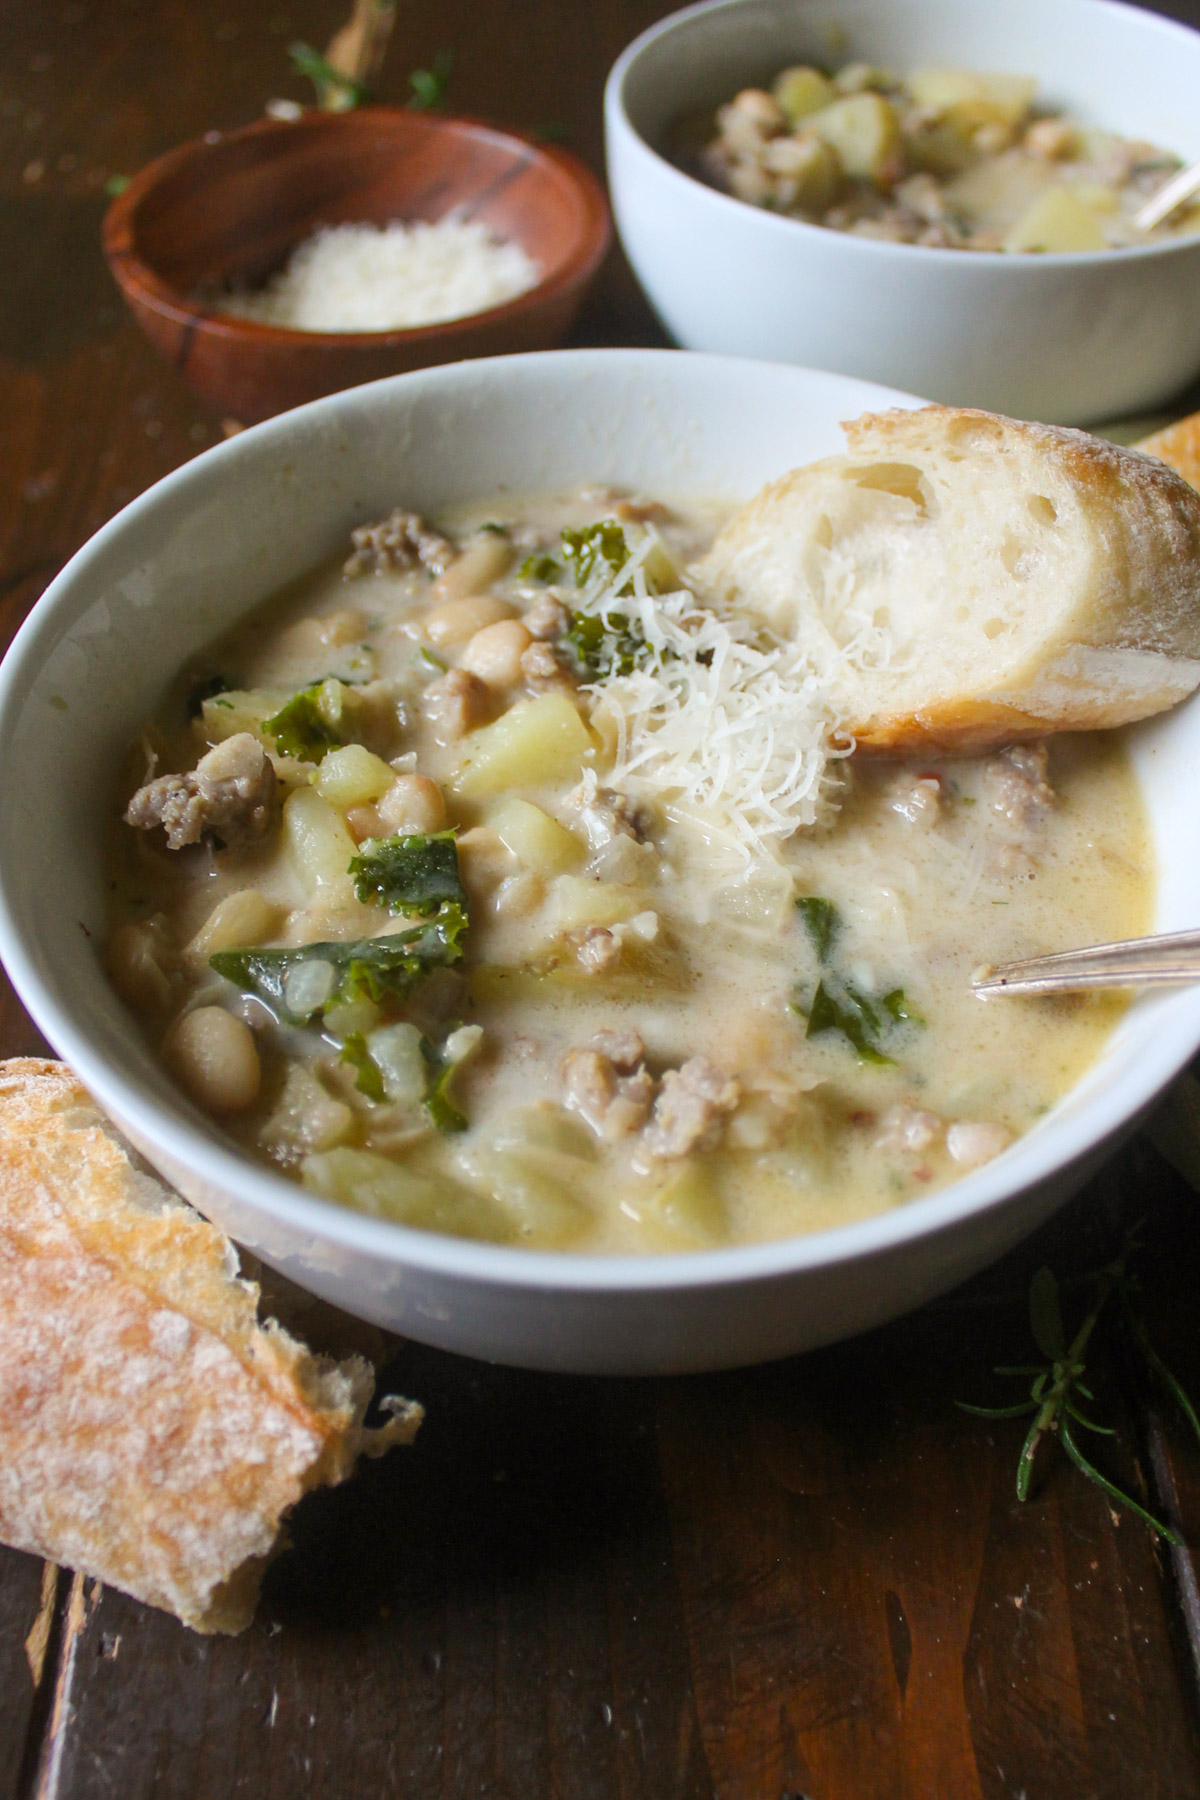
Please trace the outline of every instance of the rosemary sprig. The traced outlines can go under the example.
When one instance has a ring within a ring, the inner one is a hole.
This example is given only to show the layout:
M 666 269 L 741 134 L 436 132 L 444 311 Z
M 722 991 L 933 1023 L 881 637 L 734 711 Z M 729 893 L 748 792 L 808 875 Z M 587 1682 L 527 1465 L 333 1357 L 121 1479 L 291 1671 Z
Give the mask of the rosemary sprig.
M 999 1420 L 1033 1415 L 1016 1465 L 1016 1492 L 1022 1502 L 1030 1497 L 1038 1452 L 1056 1441 L 1075 1468 L 1120 1507 L 1132 1512 L 1174 1546 L 1181 1542 L 1174 1531 L 1100 1471 L 1081 1448 L 1078 1430 L 1114 1438 L 1117 1432 L 1082 1408 L 1080 1398 L 1094 1405 L 1097 1396 L 1085 1382 L 1087 1350 L 1110 1300 L 1117 1299 L 1128 1343 L 1138 1355 L 1148 1377 L 1174 1401 L 1200 1441 L 1200 1417 L 1180 1384 L 1151 1343 L 1137 1303 L 1137 1286 L 1128 1265 L 1137 1246 L 1136 1233 L 1131 1233 L 1118 1257 L 1082 1278 L 1079 1284 L 1088 1290 L 1089 1305 L 1073 1337 L 1068 1340 L 1063 1319 L 1059 1284 L 1052 1270 L 1044 1265 L 1035 1272 L 1029 1289 L 1029 1319 L 1033 1339 L 1044 1360 L 1037 1363 L 997 1366 L 994 1373 L 1006 1377 L 1032 1378 L 1028 1397 L 1013 1404 L 991 1407 L 958 1401 L 960 1409 L 980 1418 Z

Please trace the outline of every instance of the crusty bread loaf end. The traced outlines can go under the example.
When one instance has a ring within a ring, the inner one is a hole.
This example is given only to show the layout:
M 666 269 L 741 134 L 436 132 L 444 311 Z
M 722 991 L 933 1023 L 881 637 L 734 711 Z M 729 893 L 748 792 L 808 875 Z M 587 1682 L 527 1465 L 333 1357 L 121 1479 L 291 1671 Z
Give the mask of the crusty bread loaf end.
M 64 1064 L 19 1058 L 0 1065 L 0 1486 L 0 1540 L 79 1569 L 176 1615 L 198 1631 L 238 1632 L 251 1620 L 263 1569 L 278 1544 L 282 1518 L 307 1489 L 343 1480 L 362 1451 L 372 1455 L 415 1435 L 421 1408 L 400 1402 L 389 1425 L 373 1432 L 362 1424 L 373 1386 L 373 1371 L 360 1357 L 337 1363 L 315 1357 L 276 1325 L 256 1320 L 257 1287 L 236 1278 L 236 1254 L 221 1233 L 134 1165 L 118 1137 Z
M 760 615 L 776 633 L 802 642 L 826 680 L 841 724 L 861 747 L 876 751 L 977 750 L 1054 731 L 1116 726 L 1170 707 L 1200 684 L 1200 495 L 1161 462 L 1078 431 L 1011 420 L 972 409 L 933 406 L 864 416 L 846 424 L 847 452 L 789 473 L 761 493 L 728 524 L 699 568 L 700 581 L 725 605 Z

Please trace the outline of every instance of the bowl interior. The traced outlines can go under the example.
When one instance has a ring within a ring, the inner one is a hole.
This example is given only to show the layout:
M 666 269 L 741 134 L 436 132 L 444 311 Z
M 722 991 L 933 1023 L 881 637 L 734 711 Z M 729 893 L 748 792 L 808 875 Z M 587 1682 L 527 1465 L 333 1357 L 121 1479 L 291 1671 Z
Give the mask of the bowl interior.
M 0 952 L 42 1029 L 103 1102 L 182 1162 L 262 1213 L 285 1216 L 319 1243 L 363 1243 L 396 1262 L 546 1286 L 663 1285 L 684 1280 L 667 1265 L 705 1265 L 708 1281 L 749 1268 L 815 1266 L 934 1229 L 1019 1191 L 1105 1136 L 1144 1104 L 1200 1043 L 1200 989 L 1138 999 L 1083 1082 L 1004 1158 L 930 1199 L 815 1237 L 678 1259 L 606 1260 L 534 1253 L 439 1238 L 346 1213 L 247 1163 L 171 1084 L 107 981 L 99 958 L 106 928 L 105 843 L 114 823 L 113 774 L 181 662 L 282 585 L 343 545 L 350 527 L 402 504 L 427 512 L 492 493 L 545 491 L 587 481 L 623 481 L 653 492 L 741 498 L 789 467 L 840 448 L 839 419 L 909 399 L 847 376 L 679 353 L 590 351 L 510 357 L 421 371 L 330 397 L 218 446 L 160 483 L 105 527 L 55 581 L 23 629 L 0 675 Z M 1157 929 L 1200 925 L 1200 855 L 1191 802 L 1200 780 L 1200 697 L 1130 735 L 1131 748 L 1149 804 L 1160 874 Z
M 810 62 L 829 68 L 854 59 L 884 65 L 900 73 L 925 64 L 1036 76 L 1040 101 L 1067 108 L 1086 123 L 1152 142 L 1189 160 L 1200 155 L 1200 113 L 1194 101 L 1200 71 L 1200 33 L 1109 0 L 987 0 L 987 4 L 964 4 L 964 0 L 733 0 L 716 0 L 682 12 L 644 34 L 626 53 L 620 89 L 627 116 L 642 138 L 664 152 L 669 128 L 684 115 L 716 106 L 746 85 L 762 85 L 789 62 Z
M 453 210 L 482 223 L 498 236 L 517 241 L 540 267 L 543 282 L 552 281 L 586 253 L 594 224 L 586 197 L 561 159 L 522 139 L 470 121 L 376 108 L 343 114 L 308 114 L 296 122 L 266 121 L 171 154 L 146 173 L 144 188 L 135 186 L 129 215 L 132 250 L 162 283 L 183 297 L 208 294 L 232 282 L 254 285 L 282 264 L 292 247 L 319 226 L 344 223 L 435 222 Z

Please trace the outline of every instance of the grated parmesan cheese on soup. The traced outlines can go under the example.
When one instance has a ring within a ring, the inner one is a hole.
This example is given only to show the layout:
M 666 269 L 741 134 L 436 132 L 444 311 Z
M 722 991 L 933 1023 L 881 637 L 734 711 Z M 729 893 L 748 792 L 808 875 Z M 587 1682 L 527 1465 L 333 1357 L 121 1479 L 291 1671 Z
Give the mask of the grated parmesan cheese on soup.
M 500 305 L 535 286 L 542 272 L 519 244 L 493 236 L 481 223 L 450 214 L 435 223 L 346 224 L 320 228 L 294 250 L 286 266 L 260 290 L 229 294 L 220 301 L 220 310 L 229 315 L 289 329 L 323 332 L 362 332 L 409 328 L 459 318 Z

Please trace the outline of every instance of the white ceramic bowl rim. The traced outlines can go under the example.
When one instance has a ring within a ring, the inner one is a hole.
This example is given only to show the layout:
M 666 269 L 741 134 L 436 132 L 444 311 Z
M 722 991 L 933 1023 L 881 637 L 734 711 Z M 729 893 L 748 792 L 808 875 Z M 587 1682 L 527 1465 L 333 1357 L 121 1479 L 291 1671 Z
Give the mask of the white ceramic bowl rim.
M 611 69 L 605 88 L 605 112 L 678 181 L 710 197 L 712 204 L 722 208 L 750 209 L 763 220 L 763 228 L 775 232 L 829 235 L 831 228 L 757 207 L 698 179 L 667 158 L 640 133 L 626 107 L 626 86 L 635 64 L 650 47 L 705 16 L 738 10 L 747 0 L 699 0 L 650 26 L 628 45 Z M 838 237 L 851 253 L 868 259 L 889 256 L 949 259 L 957 263 L 968 255 L 972 264 L 994 267 L 1020 266 L 1029 256 L 1002 251 L 964 250 L 937 246 L 905 244 L 839 231 Z M 1038 252 L 1035 259 L 1039 266 L 1054 267 L 1133 262 L 1173 255 L 1195 247 L 1200 228 L 1195 232 L 1139 246 L 1114 247 L 1096 251 Z M 1108 13 L 1134 19 L 1152 35 L 1194 41 L 1198 33 L 1183 23 L 1113 0 L 1086 0 L 1088 15 Z M 1072 9 L 1080 0 L 1042 0 L 1046 8 Z
M 1000 1204 L 1106 1141 L 1139 1113 L 1200 1048 L 1200 1005 L 1165 1020 L 1132 1069 L 1069 1114 L 1019 1139 L 1001 1158 L 935 1194 L 833 1229 L 726 1249 L 661 1255 L 611 1256 L 539 1251 L 449 1237 L 366 1217 L 322 1199 L 238 1154 L 159 1106 L 133 1079 L 108 1063 L 60 1005 L 25 946 L 10 897 L 8 869 L 0 862 L 0 956 L 22 1001 L 99 1102 L 177 1163 L 201 1170 L 213 1184 L 233 1192 L 263 1215 L 312 1232 L 314 1238 L 412 1268 L 525 1290 L 590 1293 L 717 1288 L 850 1262 L 949 1229 Z M 146 525 L 195 479 L 196 470 L 224 460 L 234 481 L 239 460 L 275 439 L 284 454 L 294 419 L 337 409 L 351 396 L 332 395 L 256 426 L 209 450 L 162 479 L 114 517 L 70 560 L 31 611 L 0 667 L 0 737 L 11 725 L 49 653 L 76 620 L 72 589 L 79 566 L 137 525 Z M 480 360 L 392 377 L 351 391 L 358 394 L 519 366 L 550 363 L 584 372 L 617 358 L 644 358 L 647 369 L 664 358 L 688 360 L 730 370 L 775 366 L 681 351 L 600 349 L 542 352 Z M 881 405 L 903 398 L 891 390 L 875 389 Z

